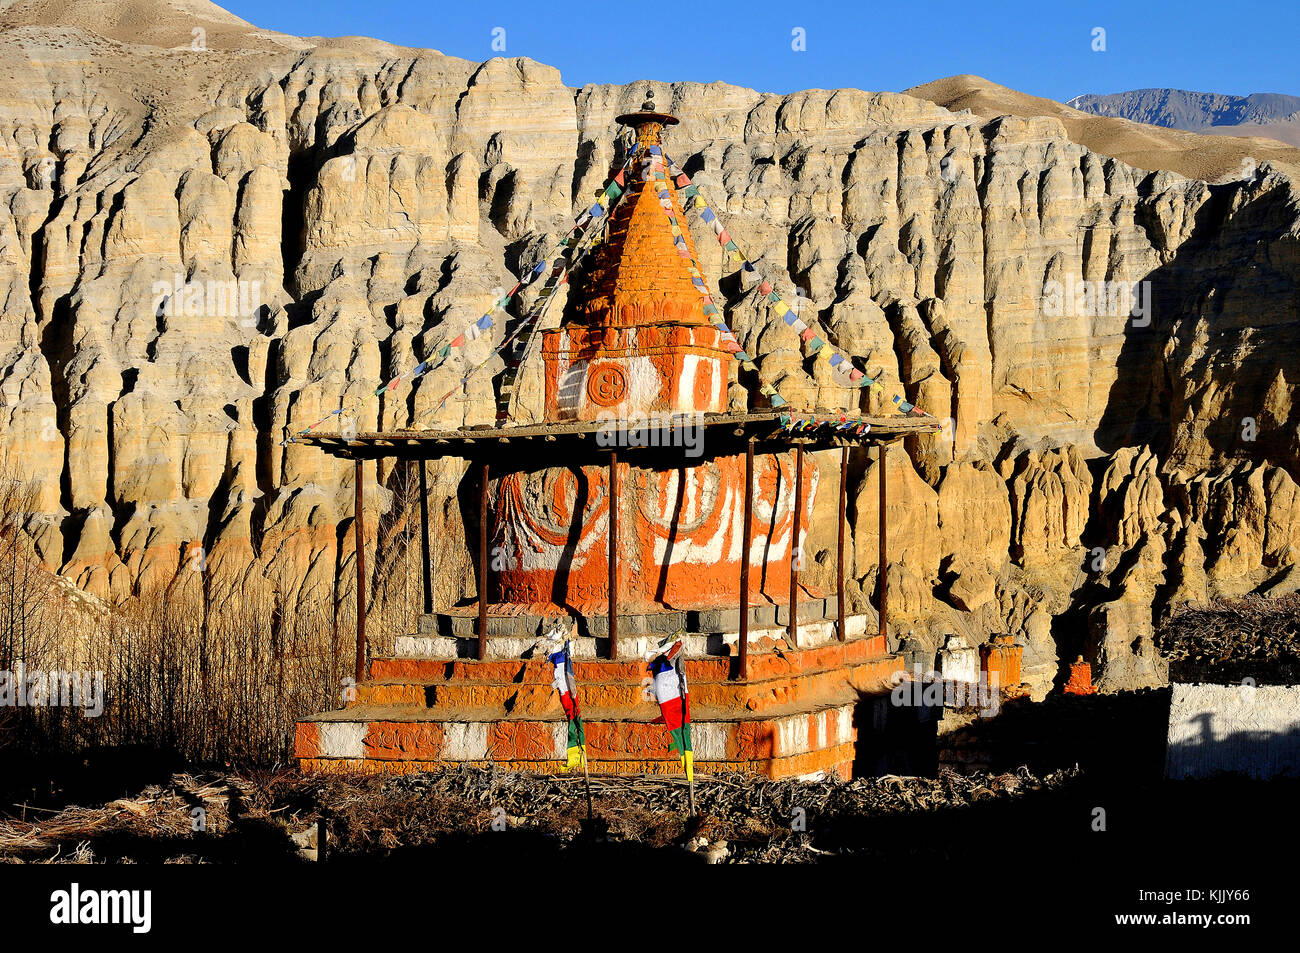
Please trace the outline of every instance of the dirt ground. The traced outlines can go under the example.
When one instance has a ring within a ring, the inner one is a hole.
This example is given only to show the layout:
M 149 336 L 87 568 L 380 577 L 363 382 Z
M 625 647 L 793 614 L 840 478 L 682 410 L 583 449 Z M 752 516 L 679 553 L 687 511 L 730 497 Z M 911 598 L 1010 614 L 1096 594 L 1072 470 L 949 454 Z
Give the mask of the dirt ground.
M 929 723 L 932 737 L 907 737 L 931 753 L 927 763 L 885 767 L 898 773 L 841 780 L 770 782 L 741 774 L 697 778 L 694 815 L 684 778 L 593 776 L 591 818 L 582 776 L 549 777 L 472 768 L 422 775 L 358 778 L 306 776 L 289 767 L 194 766 L 145 750 L 99 750 L 55 757 L 0 752 L 0 864 L 251 864 L 323 869 L 325 865 L 504 863 L 529 859 L 620 859 L 671 864 L 800 863 L 853 865 L 881 871 L 1005 868 L 1007 861 L 1077 879 L 1145 867 L 1238 870 L 1252 845 L 1288 856 L 1300 839 L 1300 826 L 1290 822 L 1300 781 L 1253 782 L 1228 777 L 1198 782 L 1169 782 L 1162 778 L 1170 691 L 1150 690 L 1008 703 L 994 719 L 949 717 Z M 1246 602 L 1168 620 L 1160 640 L 1175 663 L 1242 662 L 1264 672 L 1296 662 L 1294 606 Z M 328 830 L 324 852 L 317 835 Z
M 552 777 L 467 768 L 435 774 L 360 778 L 304 776 L 294 768 L 176 772 L 124 796 L 93 800 L 106 791 L 107 776 L 91 768 L 78 773 L 100 783 L 71 804 L 72 788 L 52 786 L 30 798 L 9 796 L 0 815 L 0 862 L 14 864 L 77 863 L 147 863 L 300 865 L 453 864 L 466 857 L 479 864 L 531 859 L 619 859 L 665 863 L 845 863 L 888 870 L 917 863 L 960 864 L 975 870 L 1009 854 L 1075 871 L 1117 864 L 1232 862 L 1236 844 L 1279 844 L 1297 833 L 1276 824 L 1290 813 L 1300 782 L 1221 780 L 1177 783 L 1162 780 L 1167 690 L 1076 698 L 1062 695 L 939 735 L 939 765 L 933 777 L 882 776 L 843 781 L 767 781 L 739 774 L 696 778 L 696 813 L 692 816 L 684 778 L 593 777 L 590 821 L 582 776 Z M 323 859 L 316 834 L 322 818 L 329 835 Z M 1210 823 L 1214 837 L 1197 836 Z

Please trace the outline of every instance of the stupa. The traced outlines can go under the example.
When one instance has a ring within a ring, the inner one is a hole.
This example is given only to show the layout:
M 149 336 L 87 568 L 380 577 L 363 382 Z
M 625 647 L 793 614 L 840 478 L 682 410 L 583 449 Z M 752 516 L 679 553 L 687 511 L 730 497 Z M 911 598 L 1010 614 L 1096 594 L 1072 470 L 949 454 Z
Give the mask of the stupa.
M 499 602 L 545 615 L 564 609 L 590 614 L 607 612 L 609 587 L 609 506 L 619 508 L 618 602 L 625 611 L 640 613 L 736 604 L 740 562 L 747 558 L 753 571 L 747 577 L 754 597 L 775 603 L 799 544 L 793 533 L 793 453 L 760 458 L 747 554 L 743 553 L 744 455 L 712 455 L 695 465 L 640 467 L 620 461 L 613 473 L 607 466 L 560 467 L 503 475 L 497 489 L 495 549 L 506 563 L 495 577 Z M 689 230 L 682 233 L 690 258 L 679 255 L 655 189 L 638 179 L 610 217 L 607 236 L 576 279 L 562 327 L 542 333 L 547 422 L 594 422 L 620 432 L 630 424 L 677 421 L 688 428 L 704 415 L 726 412 L 733 359 L 723 345 L 723 332 L 709 321 L 686 261 L 699 259 Z M 641 152 L 660 146 L 663 127 L 678 122 L 647 99 L 640 111 L 619 116 L 617 121 L 634 129 Z M 803 506 L 811 510 L 817 486 L 817 468 L 809 466 L 802 475 Z M 674 187 L 667 189 L 678 221 L 686 220 Z M 611 493 L 611 478 L 621 492 Z
M 679 121 L 647 101 L 617 120 L 636 133 L 636 153 L 646 164 L 627 166 L 619 201 L 603 224 L 602 239 L 574 275 L 560 326 L 541 333 L 545 388 L 543 420 L 536 424 L 454 430 L 310 435 L 303 441 L 355 462 L 360 500 L 365 461 L 387 456 L 420 461 L 422 500 L 424 460 L 447 456 L 467 458 L 479 501 L 477 525 L 466 526 L 479 571 L 473 604 L 436 610 L 432 603 L 425 515 L 425 609 L 416 632 L 395 637 L 392 654 L 370 656 L 365 631 L 365 560 L 359 559 L 358 692 L 345 708 L 308 717 L 298 724 L 295 753 L 306 771 L 409 772 L 471 762 L 534 771 L 557 771 L 565 764 L 566 724 L 541 638 L 557 627 L 576 630 L 575 671 L 592 773 L 675 773 L 681 770 L 647 687 L 649 655 L 668 641 L 681 640 L 690 690 L 696 769 L 756 771 L 770 777 L 848 775 L 863 757 L 858 735 L 882 718 L 890 678 L 903 663 L 888 647 L 884 578 L 875 617 L 843 612 L 845 503 L 850 453 L 897 440 L 938 431 L 937 421 L 905 416 L 860 417 L 861 426 L 847 430 L 828 414 L 824 425 L 791 428 L 788 411 L 747 406 L 727 328 L 710 317 L 693 243 L 678 186 L 659 166 L 664 128 Z M 823 481 L 809 450 L 838 450 L 839 533 L 836 594 L 801 586 L 799 577 L 810 509 Z M 884 469 L 881 465 L 881 561 L 885 563 Z

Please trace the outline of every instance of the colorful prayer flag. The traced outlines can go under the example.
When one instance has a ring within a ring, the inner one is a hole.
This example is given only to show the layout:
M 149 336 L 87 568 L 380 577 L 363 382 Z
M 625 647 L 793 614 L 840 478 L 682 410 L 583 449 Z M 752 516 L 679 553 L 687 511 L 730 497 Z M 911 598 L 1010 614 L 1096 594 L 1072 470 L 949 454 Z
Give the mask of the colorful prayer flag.
M 581 718 L 568 639 L 565 640 L 560 650 L 548 656 L 554 667 L 553 683 L 558 694 L 568 722 L 568 733 L 565 771 L 581 767 L 587 756 L 584 730 Z
M 693 754 L 690 727 L 689 692 L 682 662 L 681 643 L 679 640 L 668 653 L 657 656 L 651 664 L 656 699 L 660 707 L 662 720 L 670 732 L 670 750 L 677 754 L 689 781 L 693 779 Z

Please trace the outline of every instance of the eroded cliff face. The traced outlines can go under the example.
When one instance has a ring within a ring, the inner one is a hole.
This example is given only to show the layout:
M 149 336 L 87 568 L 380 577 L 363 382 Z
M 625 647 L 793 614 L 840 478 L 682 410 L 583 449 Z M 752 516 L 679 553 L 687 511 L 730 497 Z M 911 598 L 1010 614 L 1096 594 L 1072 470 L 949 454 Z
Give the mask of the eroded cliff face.
M 10 464 L 41 485 L 39 511 L 25 517 L 43 559 L 92 593 L 117 600 L 174 582 L 203 550 L 216 599 L 270 584 L 291 600 L 341 600 L 351 588 L 352 468 L 286 438 L 346 402 L 359 430 L 491 423 L 498 360 L 458 386 L 499 337 L 477 341 L 420 384 L 371 399 L 373 388 L 429 355 L 546 250 L 602 183 L 614 157 L 615 115 L 638 107 L 648 86 L 565 88 L 556 70 L 524 59 L 477 63 L 355 39 L 297 51 L 210 51 L 127 46 L 78 30 L 22 28 L 0 34 L 6 91 L 0 104 L 0 425 Z M 846 90 L 778 96 L 717 84 L 652 84 L 657 104 L 683 118 L 668 138 L 670 152 L 704 189 L 734 235 L 786 298 L 807 297 L 804 314 L 895 392 L 949 421 L 944 434 L 888 457 L 892 601 L 900 633 L 933 647 L 948 633 L 1013 632 L 1026 646 L 1025 673 L 1041 692 L 1057 674 L 1058 656 L 1091 655 L 1109 687 L 1152 683 L 1164 675 L 1151 641 L 1153 614 L 1166 604 L 1265 587 L 1295 589 L 1300 528 L 1297 415 L 1300 207 L 1286 169 L 1267 164 L 1224 186 L 1135 169 L 1071 142 L 1057 119 L 981 118 L 903 95 Z M 795 405 L 843 406 L 853 399 L 700 233 L 701 267 L 727 298 L 727 320 L 762 372 Z M 454 463 L 431 466 L 439 602 L 471 593 Z M 876 574 L 876 461 L 854 459 L 851 493 L 855 593 L 872 591 Z M 372 582 L 378 607 L 396 598 L 410 536 L 401 518 L 387 523 Z M 1142 314 L 1081 297 L 1045 307 L 1044 288 L 1086 289 L 1084 282 L 1137 284 Z M 835 492 L 823 492 L 814 520 L 812 583 L 833 579 Z M 384 465 L 367 501 L 371 527 L 401 506 L 407 476 Z M 537 413 L 541 378 L 524 370 L 520 417 Z

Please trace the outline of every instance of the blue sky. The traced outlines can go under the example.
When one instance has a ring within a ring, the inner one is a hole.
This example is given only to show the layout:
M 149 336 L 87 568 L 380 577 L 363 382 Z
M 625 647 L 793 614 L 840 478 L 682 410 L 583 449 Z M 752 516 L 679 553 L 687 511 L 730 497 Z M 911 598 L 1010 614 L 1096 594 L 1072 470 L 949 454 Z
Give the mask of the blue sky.
M 259 26 L 300 35 L 364 35 L 480 61 L 495 55 L 527 56 L 559 68 L 568 86 L 653 80 L 725 81 L 779 94 L 812 87 L 897 90 L 956 73 L 975 73 L 1024 92 L 1061 100 L 1086 92 L 1102 93 L 1161 86 L 1226 93 L 1276 92 L 1300 95 L 1300 0 L 1225 3 L 1220 0 L 1089 2 L 1058 1 L 985 3 L 914 0 L 884 4 L 870 2 L 768 2 L 606 3 L 596 6 L 550 0 L 521 3 L 492 0 L 396 0 L 367 3 L 345 0 L 276 0 L 275 4 L 228 0 L 221 5 Z M 494 30 L 504 30 L 504 53 L 492 48 Z M 1104 29 L 1104 51 L 1093 50 L 1095 28 Z M 794 50 L 797 29 L 803 31 L 805 50 Z

